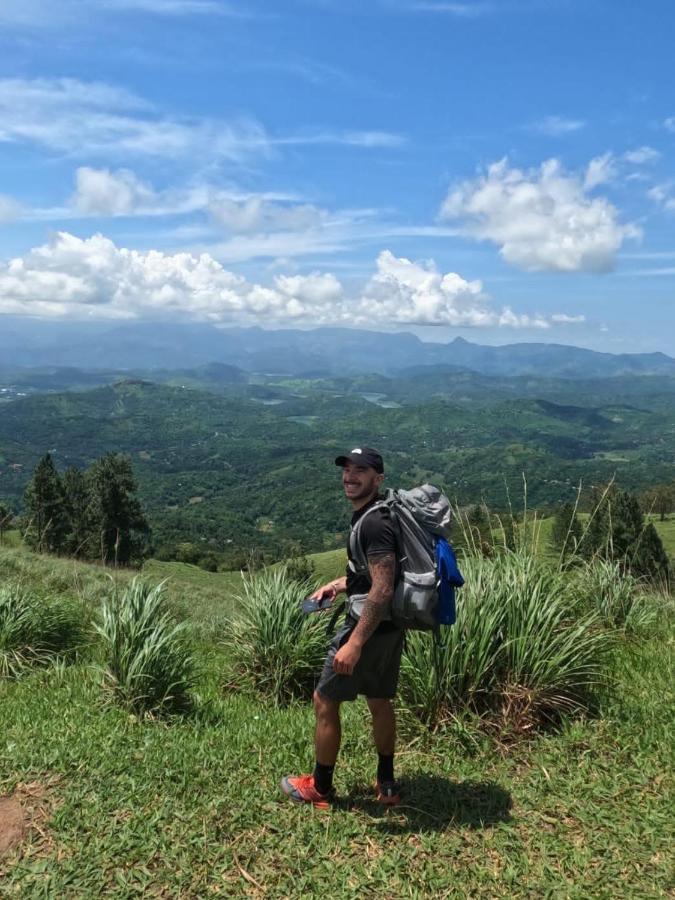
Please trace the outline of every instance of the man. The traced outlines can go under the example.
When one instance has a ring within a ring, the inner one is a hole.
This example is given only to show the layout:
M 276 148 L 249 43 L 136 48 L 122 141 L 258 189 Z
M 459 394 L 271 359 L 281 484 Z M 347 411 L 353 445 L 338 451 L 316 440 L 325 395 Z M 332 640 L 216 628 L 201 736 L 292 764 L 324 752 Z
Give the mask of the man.
M 358 619 L 348 610 L 345 622 L 331 642 L 321 676 L 314 694 L 316 764 L 312 775 L 287 776 L 282 779 L 281 788 L 294 802 L 311 804 L 318 808 L 327 808 L 334 796 L 333 775 L 341 740 L 340 703 L 356 699 L 359 694 L 365 695 L 372 718 L 374 740 L 378 755 L 376 787 L 378 802 L 392 807 L 400 802 L 400 793 L 394 777 L 395 717 L 392 701 L 396 691 L 403 643 L 403 632 L 389 621 L 389 609 L 398 575 L 396 531 L 388 508 L 377 505 L 379 488 L 385 478 L 382 456 L 373 448 L 362 447 L 336 458 L 335 465 L 342 467 L 342 482 L 345 494 L 355 510 L 351 521 L 352 529 L 361 518 L 358 536 L 368 564 L 367 569 L 359 566 L 348 544 L 349 563 L 346 576 L 324 585 L 312 595 L 314 599 L 328 598 L 333 602 L 338 594 L 345 592 L 351 599 L 361 594 L 362 610 Z

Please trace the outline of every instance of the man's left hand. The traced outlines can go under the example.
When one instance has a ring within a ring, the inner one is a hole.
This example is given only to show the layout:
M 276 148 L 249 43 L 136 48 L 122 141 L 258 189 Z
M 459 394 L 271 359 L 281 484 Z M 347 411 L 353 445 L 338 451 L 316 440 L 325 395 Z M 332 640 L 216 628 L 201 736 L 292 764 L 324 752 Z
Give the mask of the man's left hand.
M 333 662 L 333 668 L 336 673 L 344 675 L 351 675 L 361 656 L 361 649 L 350 642 L 348 642 L 339 648 L 334 657 Z

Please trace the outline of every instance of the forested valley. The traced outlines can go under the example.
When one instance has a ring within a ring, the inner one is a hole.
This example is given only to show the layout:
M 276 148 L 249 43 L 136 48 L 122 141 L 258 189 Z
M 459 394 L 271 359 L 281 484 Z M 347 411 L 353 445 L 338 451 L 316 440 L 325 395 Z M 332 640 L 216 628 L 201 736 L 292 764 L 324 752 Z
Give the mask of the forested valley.
M 251 563 L 251 556 L 268 561 L 342 546 L 348 517 L 333 460 L 336 454 L 360 443 L 378 447 L 385 455 L 387 486 L 407 487 L 427 480 L 439 485 L 462 508 L 480 507 L 502 516 L 520 516 L 524 507 L 551 516 L 568 503 L 588 512 L 604 485 L 639 496 L 644 511 L 670 513 L 675 452 L 675 379 L 665 376 L 620 376 L 579 380 L 526 377 L 499 378 L 426 366 L 397 376 L 315 377 L 250 375 L 216 364 L 198 370 L 151 373 L 129 379 L 114 372 L 92 376 L 78 370 L 17 371 L 6 377 L 0 408 L 0 501 L 14 517 L 27 516 L 25 491 L 39 461 L 48 453 L 56 471 L 71 481 L 87 470 L 122 465 L 138 503 L 136 534 L 125 555 L 130 560 L 151 552 L 159 558 L 198 563 L 207 568 L 235 568 Z M 114 558 L 114 535 L 103 557 Z M 88 555 L 101 557 L 100 546 Z

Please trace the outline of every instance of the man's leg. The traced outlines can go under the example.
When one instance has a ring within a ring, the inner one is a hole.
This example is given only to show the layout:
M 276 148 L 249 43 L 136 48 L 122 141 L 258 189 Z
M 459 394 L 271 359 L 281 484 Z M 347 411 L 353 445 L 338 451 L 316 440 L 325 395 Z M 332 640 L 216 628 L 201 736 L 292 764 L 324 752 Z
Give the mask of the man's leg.
M 315 745 L 316 759 L 314 771 L 312 775 L 287 776 L 281 780 L 281 790 L 297 803 L 307 803 L 319 808 L 327 808 L 333 796 L 333 772 L 340 746 L 341 738 L 340 702 L 326 698 L 318 691 L 314 691 L 314 705 L 316 721 L 315 736 Z
M 321 766 L 334 768 L 336 762 L 341 740 L 340 703 L 324 697 L 316 690 L 313 696 L 316 721 L 315 740 L 316 761 Z
M 338 649 L 348 638 L 352 626 L 345 625 L 336 634 L 330 644 L 322 673 L 313 696 L 316 722 L 315 733 L 316 764 L 312 774 L 296 776 L 287 776 L 282 779 L 281 790 L 296 802 L 310 803 L 319 808 L 326 808 L 334 794 L 332 785 L 333 771 L 339 750 L 341 739 L 340 704 L 345 701 L 357 699 L 358 691 L 357 679 L 353 676 L 338 675 L 333 668 L 333 659 Z
M 374 742 L 378 753 L 377 788 L 377 798 L 380 803 L 389 806 L 397 805 L 400 801 L 399 789 L 394 778 L 394 758 L 396 734 L 396 725 L 394 708 L 392 701 L 388 699 L 368 698 L 367 702 L 372 716 Z
M 378 754 L 385 756 L 393 756 L 395 750 L 396 728 L 395 714 L 392 701 L 388 699 L 367 698 L 367 703 L 372 716 L 373 734 L 375 744 Z

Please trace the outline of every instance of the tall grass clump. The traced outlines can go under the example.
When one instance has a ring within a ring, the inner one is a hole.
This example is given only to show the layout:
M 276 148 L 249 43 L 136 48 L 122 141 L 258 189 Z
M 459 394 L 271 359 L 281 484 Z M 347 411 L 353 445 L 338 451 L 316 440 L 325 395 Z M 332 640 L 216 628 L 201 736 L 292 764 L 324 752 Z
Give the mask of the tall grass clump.
M 647 592 L 644 580 L 638 579 L 619 561 L 613 560 L 595 559 L 590 562 L 582 564 L 573 574 L 577 594 L 589 609 L 596 611 L 605 626 L 619 628 L 628 633 L 640 631 L 652 625 L 658 616 L 658 605 L 652 593 Z
M 503 732 L 521 733 L 560 719 L 563 715 L 588 710 L 607 678 L 609 659 L 615 643 L 614 632 L 603 627 L 598 613 L 581 609 L 566 574 L 549 566 L 526 549 L 515 551 L 503 550 L 490 559 L 471 554 L 463 559 L 462 568 L 466 583 L 459 593 L 456 624 L 443 632 L 438 646 L 430 635 L 411 633 L 402 664 L 401 697 L 408 709 L 429 726 L 435 727 L 462 710 L 477 714 L 500 727 Z
M 140 715 L 160 715 L 187 711 L 191 705 L 191 691 L 194 685 L 195 671 L 194 661 L 186 637 L 186 623 L 176 623 L 167 608 L 164 582 L 152 587 L 139 578 L 134 578 L 121 592 L 114 588 L 102 602 L 101 622 L 96 628 L 102 639 L 105 651 L 104 683 L 118 701 Z
M 48 664 L 60 660 L 66 661 L 75 657 L 86 641 L 88 626 L 84 612 L 78 604 L 64 599 L 40 596 L 20 583 L 9 582 L 0 588 L 0 677 L 17 677 L 31 666 Z
M 324 618 L 317 616 L 306 616 L 302 613 L 301 600 L 310 590 L 310 585 L 290 579 L 283 567 L 246 575 L 243 580 L 243 592 L 236 600 L 235 612 L 226 627 L 226 643 L 234 666 L 236 683 L 246 685 L 283 705 L 295 697 L 310 697 L 318 669 L 325 654 L 326 639 Z

